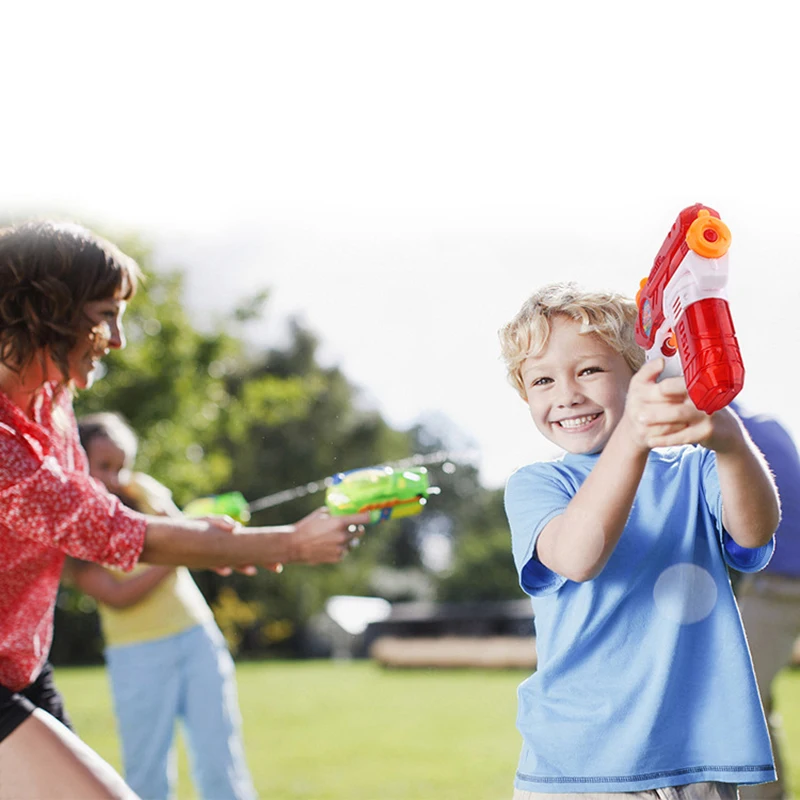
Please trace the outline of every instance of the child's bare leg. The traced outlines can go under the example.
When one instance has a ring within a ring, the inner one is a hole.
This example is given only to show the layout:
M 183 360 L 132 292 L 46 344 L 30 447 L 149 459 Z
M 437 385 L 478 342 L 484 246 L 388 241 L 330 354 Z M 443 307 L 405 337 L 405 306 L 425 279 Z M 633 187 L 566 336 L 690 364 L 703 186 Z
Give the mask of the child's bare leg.
M 97 754 L 64 726 L 47 713 L 37 709 L 8 736 L 0 744 L 0 800 L 76 800 L 137 800 L 137 796 L 130 790 L 116 771 Z

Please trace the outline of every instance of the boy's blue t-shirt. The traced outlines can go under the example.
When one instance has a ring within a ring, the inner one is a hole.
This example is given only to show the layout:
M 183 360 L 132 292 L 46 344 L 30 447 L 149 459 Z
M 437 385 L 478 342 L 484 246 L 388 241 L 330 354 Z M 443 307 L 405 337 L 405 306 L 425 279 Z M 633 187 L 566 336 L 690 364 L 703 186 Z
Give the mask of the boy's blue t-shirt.
M 722 506 L 715 454 L 699 446 L 651 451 L 625 530 L 601 574 L 584 584 L 570 581 L 545 568 L 534 556 L 536 539 L 549 520 L 562 513 L 600 456 L 568 454 L 558 461 L 538 463 L 519 469 L 507 482 L 505 502 L 521 586 L 532 598 L 535 615 L 538 663 L 536 672 L 518 687 L 518 727 L 524 739 L 515 784 L 519 789 L 537 792 L 630 792 L 705 781 L 757 783 L 775 780 L 769 739 L 745 638 L 725 563 L 741 571 L 759 571 L 770 559 L 775 543 L 753 550 L 740 548 L 722 528 Z

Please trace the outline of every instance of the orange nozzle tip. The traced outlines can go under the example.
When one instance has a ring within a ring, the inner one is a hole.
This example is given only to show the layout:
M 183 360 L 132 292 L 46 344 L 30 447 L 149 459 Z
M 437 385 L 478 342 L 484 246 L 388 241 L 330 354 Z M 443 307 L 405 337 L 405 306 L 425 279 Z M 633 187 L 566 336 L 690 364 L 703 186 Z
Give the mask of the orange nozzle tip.
M 708 212 L 704 214 L 702 209 L 698 216 L 690 226 L 686 235 L 686 244 L 692 251 L 705 258 L 715 259 L 724 256 L 730 247 L 731 239 L 731 234 L 729 229 L 721 219 L 710 216 Z

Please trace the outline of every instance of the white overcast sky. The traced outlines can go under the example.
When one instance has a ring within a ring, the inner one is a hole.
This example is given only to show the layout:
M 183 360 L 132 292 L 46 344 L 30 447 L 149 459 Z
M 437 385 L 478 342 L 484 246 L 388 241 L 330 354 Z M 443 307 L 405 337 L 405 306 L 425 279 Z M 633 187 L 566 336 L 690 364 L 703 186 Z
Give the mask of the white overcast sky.
M 797 435 L 800 235 L 798 93 L 800 50 L 788 3 L 667 2 L 345 2 L 161 3 L 6 3 L 3 8 L 0 205 L 4 216 L 67 215 L 110 232 L 137 232 L 153 244 L 162 264 L 186 267 L 191 307 L 199 314 L 218 314 L 255 289 L 272 288 L 272 316 L 300 315 L 323 340 L 325 358 L 337 362 L 395 425 L 408 425 L 427 413 L 442 413 L 480 448 L 483 480 L 498 487 L 515 467 L 553 452 L 536 435 L 523 404 L 506 384 L 498 358 L 496 331 L 541 283 L 563 278 L 634 293 L 680 208 L 699 201 L 716 208 L 732 230 L 730 299 L 747 371 L 744 401 L 779 414 Z M 274 325 L 259 335 L 278 336 Z

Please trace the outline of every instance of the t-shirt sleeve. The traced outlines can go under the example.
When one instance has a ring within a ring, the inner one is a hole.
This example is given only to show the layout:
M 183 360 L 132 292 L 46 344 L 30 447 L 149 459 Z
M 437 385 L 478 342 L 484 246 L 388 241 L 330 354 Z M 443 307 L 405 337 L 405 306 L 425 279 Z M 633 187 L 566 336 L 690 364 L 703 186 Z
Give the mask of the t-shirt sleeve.
M 143 547 L 147 522 L 145 517 L 127 508 L 100 485 L 82 471 L 66 472 L 52 455 L 40 456 L 11 430 L 0 430 L 0 448 L 4 462 L 0 471 L 0 530 L 9 538 L 28 539 L 60 550 L 76 558 L 126 570 L 134 566 Z
M 757 548 L 745 548 L 738 544 L 723 527 L 722 520 L 722 499 L 716 461 L 716 454 L 712 451 L 704 450 L 701 477 L 704 497 L 709 511 L 716 523 L 719 540 L 725 562 L 732 568 L 740 572 L 756 572 L 762 570 L 769 562 L 774 552 L 775 546 L 775 536 L 766 544 Z
M 519 470 L 508 479 L 505 492 L 505 509 L 511 530 L 513 555 L 522 589 L 530 596 L 541 596 L 555 592 L 568 580 L 549 569 L 539 561 L 535 554 L 536 542 L 543 529 L 553 518 L 564 512 L 572 496 L 567 486 L 559 480 L 556 471 L 546 464 L 535 464 Z

